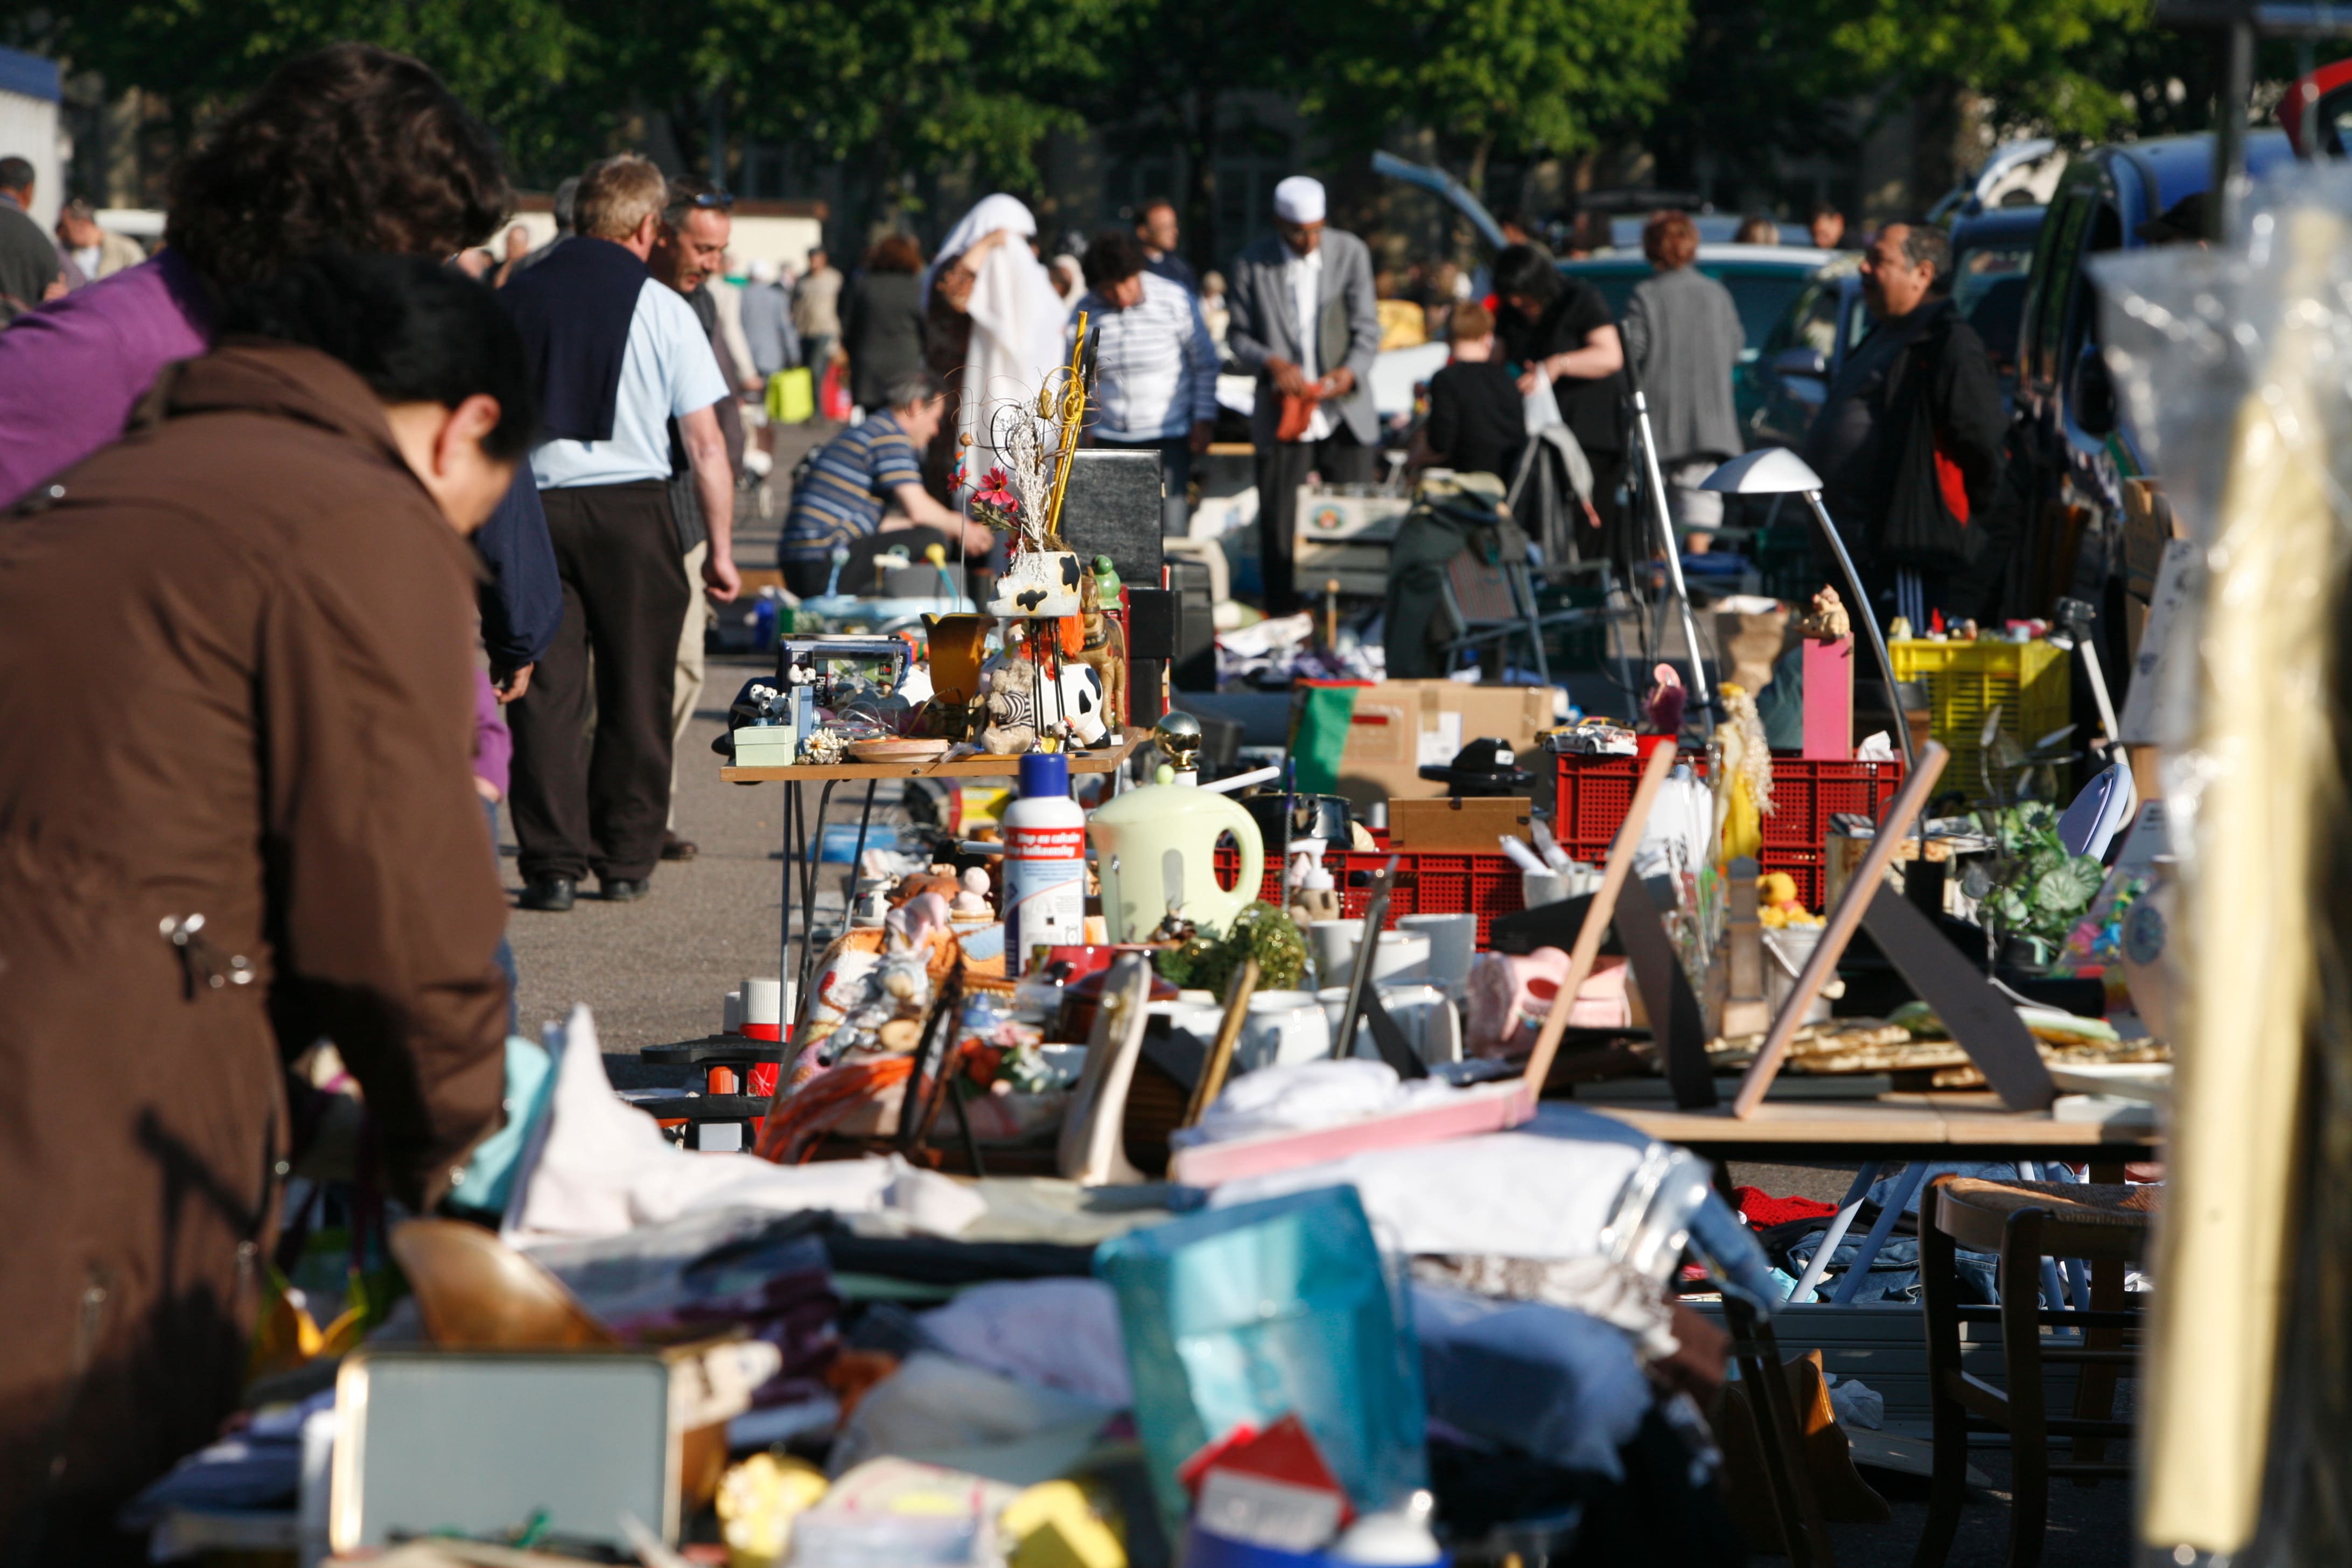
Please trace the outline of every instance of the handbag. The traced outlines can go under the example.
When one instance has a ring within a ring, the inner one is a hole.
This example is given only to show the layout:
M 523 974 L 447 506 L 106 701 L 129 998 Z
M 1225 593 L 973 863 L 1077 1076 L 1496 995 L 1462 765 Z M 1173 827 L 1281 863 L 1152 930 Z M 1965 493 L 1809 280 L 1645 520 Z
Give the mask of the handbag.
M 802 424 L 815 416 L 815 401 L 813 373 L 806 367 L 793 367 L 776 371 L 769 377 L 765 395 L 766 410 L 772 421 L 780 424 Z

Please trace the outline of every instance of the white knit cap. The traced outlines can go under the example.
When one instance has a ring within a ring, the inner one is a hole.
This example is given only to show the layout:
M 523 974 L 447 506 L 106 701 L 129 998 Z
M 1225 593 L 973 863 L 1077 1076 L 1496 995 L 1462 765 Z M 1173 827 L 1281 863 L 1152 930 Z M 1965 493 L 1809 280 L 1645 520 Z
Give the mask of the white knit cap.
M 1319 223 L 1325 220 L 1327 208 L 1325 189 L 1321 182 L 1310 176 L 1294 175 L 1280 181 L 1274 189 L 1273 203 L 1276 216 L 1284 221 L 1296 224 Z

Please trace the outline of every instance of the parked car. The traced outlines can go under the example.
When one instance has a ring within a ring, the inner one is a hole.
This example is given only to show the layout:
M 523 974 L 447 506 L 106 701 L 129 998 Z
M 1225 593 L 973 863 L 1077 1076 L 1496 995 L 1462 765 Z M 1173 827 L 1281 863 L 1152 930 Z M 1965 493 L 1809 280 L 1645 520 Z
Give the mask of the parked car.
M 2099 303 L 2087 265 L 2101 254 L 2143 247 L 2140 226 L 2210 186 L 2213 152 L 2210 135 L 2198 134 L 2096 147 L 2071 158 L 2038 233 L 2021 309 L 2011 484 L 2026 500 L 2025 532 L 2014 550 L 2005 599 L 2014 613 L 2046 614 L 2062 595 L 2086 600 L 2098 609 L 2103 664 L 2118 688 L 2126 676 L 2122 483 L 2147 472 L 2118 416 L 2116 393 L 2101 352 Z M 2287 136 L 2274 131 L 2248 132 L 2244 147 L 2248 173 L 2258 180 L 2293 156 Z
M 1748 445 L 1800 447 L 1849 351 L 1867 333 L 1869 322 L 1863 305 L 1858 255 L 1848 253 L 1818 268 L 1790 300 L 1780 319 L 1769 329 L 1755 355 L 1735 373 L 1735 395 Z
M 2276 111 L 2276 119 L 2298 157 L 2345 157 L 2347 153 L 2347 141 L 2352 139 L 2352 59 L 2327 65 L 2297 81 L 2283 98 Z M 2305 145 L 2308 131 L 2310 145 Z
M 1745 331 L 1746 344 L 1734 373 L 1734 393 L 1743 428 L 1748 428 L 1752 403 L 1762 395 L 1763 380 L 1752 373 L 1768 338 L 1813 278 L 1841 253 L 1810 247 L 1701 243 L 1695 264 L 1699 270 L 1723 283 L 1731 295 Z M 1633 287 L 1653 274 L 1647 260 L 1636 250 L 1625 254 L 1611 253 L 1563 262 L 1559 270 L 1591 284 L 1601 293 L 1613 316 L 1622 316 Z
M 2047 209 L 2040 206 L 2018 206 L 1958 217 L 1951 229 L 1953 300 L 1990 352 L 2007 407 L 2012 406 L 2023 309 L 2035 243 Z

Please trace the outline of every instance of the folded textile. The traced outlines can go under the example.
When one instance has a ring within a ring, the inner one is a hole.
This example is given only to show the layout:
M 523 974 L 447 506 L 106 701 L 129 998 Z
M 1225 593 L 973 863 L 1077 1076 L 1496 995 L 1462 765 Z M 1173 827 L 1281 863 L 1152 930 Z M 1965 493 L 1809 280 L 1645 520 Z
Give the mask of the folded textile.
M 937 1352 L 917 1351 L 893 1374 L 866 1392 L 845 1425 L 832 1452 L 828 1467 L 836 1476 L 868 1459 L 898 1456 L 996 1475 L 990 1459 L 973 1451 L 1007 1448 L 1042 1438 L 1045 1447 L 1071 1449 L 1064 1463 L 1082 1453 L 1095 1433 L 1118 1407 L 1064 1391 L 1028 1384 Z M 1023 1485 L 1055 1473 L 1049 1468 L 1045 1474 L 1016 1481 Z
M 1838 1213 L 1838 1205 L 1796 1196 L 1774 1197 L 1755 1187 L 1737 1186 L 1732 1190 L 1740 1215 L 1754 1228 L 1764 1229 L 1793 1220 L 1828 1216 Z
M 1456 1092 L 1450 1085 L 1433 1078 L 1404 1083 L 1386 1062 L 1357 1059 L 1305 1062 L 1286 1067 L 1265 1068 L 1234 1079 L 1190 1133 L 1171 1142 L 1213 1143 L 1343 1125 L 1440 1100 Z
M 844 1214 L 892 1214 L 915 1229 L 952 1236 L 972 1222 L 983 1206 L 981 1200 L 945 1177 L 917 1170 L 897 1156 L 782 1167 L 735 1154 L 690 1152 L 669 1145 L 653 1119 L 617 1100 L 604 1068 L 593 1018 L 586 1006 L 577 1006 L 563 1026 L 550 1026 L 545 1043 L 557 1058 L 555 1090 L 536 1147 L 527 1151 L 517 1174 L 517 1196 L 509 1205 L 502 1234 L 511 1245 L 610 1236 L 695 1213 L 740 1207 L 779 1212 L 824 1210 Z
M 922 1335 L 940 1352 L 1027 1384 L 1075 1394 L 1114 1408 L 1126 1408 L 1133 1399 L 1116 1294 L 1108 1284 L 1091 1279 L 1045 1279 L 986 1283 L 962 1292 L 953 1302 L 920 1316 Z
M 1414 1258 L 1412 1268 L 1416 1280 L 1493 1298 L 1545 1304 L 1575 1310 L 1611 1325 L 1627 1335 L 1643 1363 L 1655 1362 L 1673 1355 L 1681 1347 L 1673 1331 L 1673 1310 L 1654 1281 L 1624 1263 L 1600 1257 L 1546 1260 L 1473 1256 Z
M 1411 1254 L 1549 1259 L 1604 1256 L 1604 1234 L 1629 1180 L 1643 1162 L 1645 1144 L 1576 1141 L 1519 1132 L 1504 1132 L 1424 1145 L 1372 1151 L 1332 1162 L 1223 1183 L 1210 1194 L 1213 1207 L 1225 1207 L 1319 1187 L 1345 1184 L 1354 1186 L 1383 1247 Z
M 1623 1475 L 1617 1449 L 1633 1437 L 1653 1401 L 1652 1390 L 1625 1336 L 1612 1325 L 1582 1313 L 1540 1303 L 1495 1302 L 1453 1289 L 1417 1282 L 1412 1286 L 1413 1319 L 1422 1351 L 1423 1382 L 1431 1417 L 1460 1432 L 1570 1468 L 1619 1478 Z
M 822 1371 L 838 1346 L 834 1323 L 840 1309 L 821 1231 L 826 1221 L 822 1215 L 782 1215 L 755 1206 L 691 1213 L 612 1237 L 543 1244 L 530 1249 L 530 1256 L 563 1281 L 586 1310 L 629 1342 L 679 1342 L 738 1327 L 779 1349 L 782 1369 L 756 1392 L 752 1403 L 761 1407 L 803 1403 L 823 1395 Z

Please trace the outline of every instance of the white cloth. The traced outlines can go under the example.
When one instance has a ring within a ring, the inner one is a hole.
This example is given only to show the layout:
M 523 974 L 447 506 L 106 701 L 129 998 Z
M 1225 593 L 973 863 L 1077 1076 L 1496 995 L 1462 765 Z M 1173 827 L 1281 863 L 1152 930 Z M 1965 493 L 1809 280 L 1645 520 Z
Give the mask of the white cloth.
M 844 1425 L 828 1458 L 828 1473 L 837 1478 L 861 1464 L 888 1457 L 945 1466 L 1017 1486 L 1034 1485 L 1063 1473 L 1090 1448 L 1093 1437 L 1118 1408 L 1057 1390 L 1030 1386 L 938 1352 L 919 1350 L 863 1397 Z
M 1197 301 L 1190 290 L 1154 273 L 1139 274 L 1145 293 L 1139 303 L 1123 310 L 1110 310 L 1098 294 L 1088 292 L 1076 306 L 1087 312 L 1097 356 L 1096 437 L 1134 443 L 1187 437 L 1192 423 L 1215 420 L 1218 355 Z
M 651 1117 L 616 1099 L 605 1070 L 593 1019 L 586 1006 L 576 1006 L 565 1026 L 548 1025 L 543 1043 L 558 1058 L 556 1084 L 544 1124 L 526 1149 L 501 1234 L 511 1244 L 605 1237 L 689 1214 L 737 1206 L 783 1212 L 825 1210 L 844 1214 L 896 1213 L 912 1227 L 947 1236 L 961 1231 L 984 1212 L 984 1202 L 950 1180 L 909 1166 L 896 1156 L 783 1167 L 736 1154 L 698 1153 L 672 1147 Z
M 617 392 L 612 438 L 604 441 L 550 440 L 533 448 L 530 458 L 535 485 L 541 489 L 617 484 L 649 479 L 667 481 L 672 476 L 667 421 L 719 402 L 730 393 L 709 338 L 690 305 L 672 289 L 650 277 L 643 285 L 630 322 Z
M 1297 322 L 1301 375 L 1310 384 L 1319 379 L 1325 369 L 1320 365 L 1319 317 L 1323 254 L 1319 246 L 1304 257 L 1286 251 L 1285 273 Z M 1302 441 L 1314 443 L 1329 437 L 1334 422 L 1327 403 L 1317 403 Z
M 990 234 L 1003 231 L 1013 237 L 990 250 L 979 263 L 968 307 L 972 325 L 957 416 L 961 430 L 972 435 L 975 444 L 968 471 L 979 476 L 998 460 L 992 441 L 992 423 L 1005 404 L 1030 404 L 1064 357 L 1064 329 L 1068 313 L 1045 268 L 1023 241 L 1037 233 L 1034 215 L 1015 197 L 998 193 L 982 199 L 955 226 L 937 253 L 941 260 L 951 260 Z M 923 277 L 923 296 L 926 301 L 940 264 L 935 262 Z
M 1286 1067 L 1262 1068 L 1234 1079 L 1190 1131 L 1177 1135 L 1181 1143 L 1206 1144 L 1343 1125 L 1412 1108 L 1457 1092 L 1440 1079 L 1427 1079 L 1405 1085 L 1385 1062 L 1358 1059 L 1307 1061 Z
M 1323 222 L 1327 215 L 1327 197 L 1325 188 L 1319 181 L 1310 176 L 1294 174 L 1277 184 L 1273 194 L 1273 204 L 1276 216 L 1286 222 L 1299 224 Z
M 1081 1395 L 1112 1408 L 1127 1408 L 1133 1398 L 1117 1297 L 1109 1284 L 1087 1279 L 1042 1279 L 986 1283 L 966 1289 L 950 1304 L 922 1314 L 919 1320 L 925 1337 L 939 1350 L 1019 1382 Z
M 1325 1186 L 1354 1185 L 1384 1247 L 1408 1254 L 1543 1258 L 1604 1256 L 1602 1234 L 1644 1152 L 1637 1145 L 1509 1132 L 1358 1154 L 1336 1161 L 1222 1184 L 1210 1196 L 1211 1206 L 1223 1207 Z

